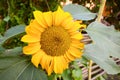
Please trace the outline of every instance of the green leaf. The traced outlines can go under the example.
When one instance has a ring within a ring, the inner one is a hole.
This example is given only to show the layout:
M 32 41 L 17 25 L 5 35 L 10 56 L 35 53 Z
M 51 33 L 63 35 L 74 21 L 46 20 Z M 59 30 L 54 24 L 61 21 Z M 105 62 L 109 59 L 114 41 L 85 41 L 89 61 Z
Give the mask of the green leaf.
M 25 25 L 18 25 L 9 29 L 5 32 L 4 37 L 12 37 L 18 34 L 25 32 Z
M 82 65 L 83 63 L 83 66 L 87 67 L 88 65 L 88 61 L 89 61 L 86 57 L 82 56 L 82 58 L 79 58 L 75 60 L 78 64 L 79 61 Z M 77 63 L 78 67 L 80 66 L 78 65 Z
M 2 44 L 8 39 L 12 37 L 21 33 L 25 32 L 25 25 L 18 25 L 16 26 L 11 28 L 6 31 L 3 37 L 0 37 L 0 44 Z
M 4 53 L 0 55 L 1 56 L 11 56 L 22 55 L 22 47 L 16 47 L 12 49 L 8 49 L 4 50 L 5 51 L 1 53 Z
M 0 56 L 0 65 L 1 63 L 0 68 L 0 79 L 3 80 L 47 80 L 47 76 L 44 71 L 40 68 L 38 68 L 34 67 L 30 60 L 30 58 L 25 56 Z
M 5 51 L 5 47 L 4 49 L 0 44 L 0 54 L 4 52 Z
M 10 20 L 10 16 L 8 16 L 3 19 L 3 20 L 7 22 Z
M 102 76 L 101 76 L 96 79 L 98 80 L 104 80 L 106 79 Z
M 48 75 L 48 80 L 54 80 L 55 79 L 55 75 L 57 74 L 54 73 L 52 74 L 49 76 Z
M 62 76 L 63 80 L 72 80 L 71 72 L 70 69 L 68 69 L 64 70 L 64 72 L 62 74 Z
M 84 55 L 89 58 L 95 62 L 109 74 L 116 74 L 120 72 L 120 65 L 119 67 L 111 57 L 110 59 L 110 56 L 118 58 L 120 58 L 120 45 L 116 43 L 119 43 L 120 43 L 120 32 L 118 32 L 109 26 L 109 27 L 103 24 L 96 21 L 96 22 L 91 23 L 86 30 L 90 37 L 92 38 L 93 42 L 94 43 L 85 46 L 85 53 Z M 117 42 L 113 39 L 112 40 L 113 36 L 116 40 L 117 38 Z
M 72 76 L 74 79 L 75 80 L 83 80 L 82 77 L 82 70 L 79 68 L 75 69 L 72 71 Z
M 4 38 L 0 33 L 0 44 L 2 47 L 1 43 L 3 42 Z
M 88 10 L 88 9 L 81 5 L 70 4 L 65 6 L 64 5 L 63 10 L 68 12 L 71 13 L 74 19 L 83 20 L 91 20 L 95 18 L 96 17 L 96 13 L 93 13 Z
M 0 38 L 2 38 L 3 37 L 0 33 Z

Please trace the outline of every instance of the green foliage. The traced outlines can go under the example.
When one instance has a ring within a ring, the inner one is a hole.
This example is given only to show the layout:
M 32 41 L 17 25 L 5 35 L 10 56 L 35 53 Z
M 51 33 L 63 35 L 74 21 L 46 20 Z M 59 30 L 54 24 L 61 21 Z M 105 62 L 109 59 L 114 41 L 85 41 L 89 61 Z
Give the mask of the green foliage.
M 111 56 L 116 58 L 120 58 L 120 44 L 118 44 L 120 41 L 120 32 L 117 31 L 113 28 L 106 26 L 103 24 L 96 21 L 96 22 L 91 23 L 86 30 L 88 34 L 89 34 L 93 41 L 93 43 L 88 45 L 86 45 L 85 49 L 85 53 L 84 55 L 88 57 L 94 61 L 95 62 L 108 73 L 111 74 L 115 74 L 120 73 L 120 67 L 116 64 L 112 58 L 110 58 Z M 114 36 L 114 40 L 113 38 Z M 116 40 L 117 38 L 117 42 Z
M 10 17 L 8 16 L 3 19 L 6 23 L 7 22 L 10 20 Z
M 3 80 L 48 80 L 47 77 L 47 76 L 44 71 L 40 68 L 38 68 L 34 67 L 30 60 L 30 58 L 23 55 L 22 56 L 21 49 L 22 48 L 14 48 L 16 49 L 7 50 L 2 54 L 0 56 L 0 65 L 1 63 L 0 68 L 0 79 Z
M 97 80 L 105 80 L 105 78 L 101 76 L 96 79 Z
M 49 0 L 51 1 L 43 0 L 16 0 L 18 1 L 14 0 L 0 0 L 0 34 L 3 35 L 4 35 L 4 34 L 8 29 L 17 25 L 21 25 L 22 26 L 21 24 L 28 25 L 30 21 L 30 20 L 34 18 L 33 15 L 33 11 L 38 10 L 45 12 L 43 11 L 49 11 L 49 9 L 50 7 L 50 10 L 55 11 L 60 3 L 60 0 Z M 1 39 L 0 37 L 0 44 L 6 41 L 7 40 L 7 41 L 5 45 L 6 48 L 12 48 L 16 46 L 22 46 L 19 44 L 22 44 L 20 40 L 20 37 L 22 36 L 18 36 L 16 37 L 13 39 L 12 39 L 6 40 L 9 38 L 5 38 L 5 37 L 2 39 L 5 39 L 1 41 L 2 37 Z M 10 46 L 6 46 L 6 44 L 9 45 Z M 10 45 L 12 44 L 14 43 L 14 45 Z M 15 29 L 14 31 L 16 31 Z M 16 44 L 18 45 L 15 45 Z
M 32 65 L 32 64 L 29 57 L 24 56 L 21 51 L 22 51 L 22 46 L 24 45 L 20 40 L 25 31 L 25 25 L 28 25 L 31 19 L 33 19 L 33 11 L 36 10 L 45 11 L 49 11 L 49 9 L 50 7 L 50 10 L 55 11 L 60 3 L 59 0 L 51 0 L 47 2 L 46 1 L 48 0 L 16 0 L 0 0 L 0 65 L 0 76 L 1 80 L 47 80 L 47 75 L 46 77 L 45 71 L 44 71 L 40 68 L 38 69 Z M 11 49 L 6 49 L 6 48 L 10 48 Z
M 80 59 L 78 59 L 72 62 L 71 63 L 69 68 L 65 70 L 64 70 L 62 74 L 58 74 L 52 73 L 52 75 L 48 76 L 48 80 L 83 80 L 82 73 L 82 71 L 78 64 L 79 61 L 80 63 Z
M 82 71 L 79 65 L 78 66 L 78 61 L 79 63 L 81 59 L 78 59 L 72 62 L 71 63 L 70 65 L 71 67 L 65 70 L 61 76 L 62 76 L 63 80 L 83 80 L 82 73 Z M 82 61 L 83 61 L 83 60 L 82 59 Z
M 13 27 L 7 30 L 4 34 L 4 36 L 1 36 L 0 39 L 0 44 L 3 44 L 5 41 L 14 36 L 22 33 L 25 32 L 25 25 L 20 25 Z
M 72 72 L 72 76 L 74 77 L 74 80 L 83 80 L 82 77 L 82 71 L 79 67 L 78 69 L 74 69 Z
M 5 49 L 1 44 L 0 47 L 0 53 L 1 55 L 4 50 L 5 52 Z
M 117 31 L 111 26 L 108 27 L 102 24 L 103 23 L 94 22 L 89 25 L 86 30 L 89 35 L 92 39 L 94 43 L 85 46 L 85 53 L 82 59 L 78 59 L 72 62 L 69 68 L 64 71 L 63 74 L 59 75 L 54 73 L 53 72 L 51 76 L 47 76 L 45 72 L 41 68 L 41 67 L 38 68 L 34 67 L 30 60 L 31 56 L 27 56 L 23 55 L 21 46 L 26 45 L 20 41 L 21 38 L 25 31 L 25 25 L 28 25 L 31 19 L 33 19 L 33 11 L 35 10 L 39 10 L 44 12 L 47 11 L 52 10 L 50 11 L 55 11 L 60 4 L 60 1 L 66 1 L 64 0 L 0 0 L 0 79 L 3 80 L 58 80 L 56 79 L 63 80 L 83 80 L 82 73 L 82 71 L 77 63 L 78 62 L 80 61 L 85 67 L 89 67 L 87 63 L 89 58 L 95 62 L 108 73 L 111 74 L 116 74 L 120 72 L 120 68 L 114 61 L 110 56 L 120 58 L 120 32 Z M 65 6 L 63 9 L 66 11 L 70 12 L 74 18 L 75 19 L 82 20 L 86 21 L 95 19 L 95 18 L 97 14 L 90 11 L 86 8 L 80 5 L 77 5 L 72 4 Z M 81 4 L 85 6 L 86 0 L 72 0 L 74 1 L 74 3 L 82 1 L 82 3 Z M 99 0 L 95 0 L 97 4 L 97 9 L 99 6 Z M 105 80 L 101 77 L 99 77 L 98 80 Z M 98 12 L 98 8 L 97 10 L 92 11 L 94 12 Z M 6 48 L 10 48 L 11 49 L 6 49 Z M 89 0 L 87 0 L 87 2 L 89 2 Z
M 72 75 L 71 69 L 67 69 L 63 72 L 62 76 L 63 80 L 72 80 L 72 78 L 71 73 Z
M 22 55 L 22 51 L 21 53 L 22 49 L 22 47 L 16 47 L 12 49 L 6 49 L 3 51 L 1 52 L 4 54 L 0 54 L 0 56 L 4 57 L 7 56 L 17 56 Z
M 79 68 L 78 61 L 74 61 L 73 64 L 74 69 L 72 71 L 72 76 L 74 79 L 75 80 L 83 80 L 82 74 L 82 70 Z
M 2 26 L 6 26 L 6 22 L 2 20 L 0 20 L 0 35 L 4 33 L 5 32 L 5 28 Z
M 64 7 L 63 9 L 68 12 L 72 14 L 73 18 L 77 20 L 91 20 L 95 18 L 96 17 L 96 13 L 93 13 L 91 12 L 86 8 L 80 5 L 70 4 L 65 6 Z
M 109 58 L 112 56 L 113 57 L 120 58 L 120 53 L 119 55 L 120 49 L 120 32 L 118 32 L 111 26 L 106 26 L 103 24 L 96 21 L 97 22 L 94 22 L 89 25 L 88 26 L 86 30 L 90 37 L 92 38 L 93 42 L 92 44 L 86 45 L 85 49 L 85 53 L 84 55 L 89 58 L 95 62 L 108 73 L 111 74 L 116 74 L 120 72 L 120 67 L 115 63 L 113 59 Z M 79 5 L 75 5 L 71 4 L 66 6 L 65 5 L 64 10 L 70 12 L 75 19 L 88 20 L 94 19 L 95 18 L 95 15 L 87 10 L 85 7 Z M 94 16 L 90 16 L 89 14 L 93 14 Z M 78 15 L 80 16 L 77 16 Z

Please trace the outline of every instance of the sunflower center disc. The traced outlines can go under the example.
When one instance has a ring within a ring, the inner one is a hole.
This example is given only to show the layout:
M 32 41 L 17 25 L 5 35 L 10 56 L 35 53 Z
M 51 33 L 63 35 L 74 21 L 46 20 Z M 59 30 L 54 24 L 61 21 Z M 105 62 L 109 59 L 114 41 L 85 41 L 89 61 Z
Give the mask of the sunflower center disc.
M 46 29 L 41 35 L 41 39 L 40 43 L 41 45 L 41 49 L 43 49 L 47 55 L 55 56 L 59 56 L 65 54 L 68 49 L 69 49 L 71 41 L 70 36 L 66 30 L 62 27 L 50 27 Z

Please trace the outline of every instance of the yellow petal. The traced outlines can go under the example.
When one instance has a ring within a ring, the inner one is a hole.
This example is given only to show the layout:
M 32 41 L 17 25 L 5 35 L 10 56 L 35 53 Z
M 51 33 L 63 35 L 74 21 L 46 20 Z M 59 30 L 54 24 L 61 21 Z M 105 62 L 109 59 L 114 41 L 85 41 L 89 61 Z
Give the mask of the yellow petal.
M 45 64 L 46 60 L 45 57 L 47 56 L 45 55 L 44 55 L 41 60 L 40 63 L 42 67 L 42 69 L 46 69 L 45 68 L 46 62 Z
M 48 69 L 48 75 L 51 75 L 52 71 L 53 73 L 54 65 L 54 58 L 52 58 L 51 62 Z
M 63 71 L 64 69 L 64 67 L 65 63 L 64 65 L 62 61 L 64 61 L 59 57 L 54 57 L 54 72 L 58 74 L 61 74 Z
M 66 19 L 64 22 L 63 20 L 62 26 L 66 29 L 71 29 L 69 28 L 74 27 L 74 24 L 72 20 L 70 19 L 72 18 L 70 18 Z
M 79 32 L 74 33 L 71 37 L 71 38 L 80 40 L 81 39 L 83 38 L 82 34 Z
M 37 30 L 33 29 L 29 26 L 26 27 L 26 32 L 27 34 L 40 39 L 41 32 L 40 32 Z
M 65 26 L 67 24 L 69 24 L 67 23 L 73 21 L 73 18 L 70 13 L 66 12 L 65 11 L 62 17 L 64 18 L 62 22 L 62 25 Z
M 31 62 L 32 62 L 37 68 L 40 61 L 44 54 L 43 55 L 41 51 L 38 51 L 37 53 L 32 56 Z
M 44 31 L 44 28 L 38 23 L 36 19 L 35 19 L 31 21 L 29 26 L 32 28 L 30 29 L 39 33 Z
M 49 12 L 45 12 L 43 13 L 45 21 L 46 21 L 47 26 L 52 26 L 52 20 L 53 22 L 52 17 L 52 12 L 50 10 Z
M 58 11 L 54 12 L 53 13 L 53 17 L 54 15 L 53 20 L 53 25 L 55 26 L 59 26 L 61 24 L 62 20 L 62 13 L 61 13 Z
M 73 47 L 70 47 L 70 49 L 68 51 L 71 55 L 77 58 L 80 58 L 82 56 L 82 52 L 78 49 Z
M 64 21 L 70 17 L 71 17 L 69 13 L 64 12 L 59 6 L 57 11 L 53 13 L 53 18 L 54 26 L 60 26 Z
M 80 24 L 81 28 L 86 29 L 86 25 L 84 24 Z
M 76 31 L 80 28 L 81 28 L 80 24 L 78 22 L 74 22 L 74 23 L 70 29 L 69 28 L 69 32 Z
M 30 43 L 31 42 L 37 42 L 41 40 L 37 37 L 35 37 L 28 35 L 24 35 L 21 40 L 21 41 Z
M 46 55 L 45 60 L 46 60 L 45 63 L 46 63 L 45 66 L 46 71 L 48 72 L 52 59 L 52 57 L 48 55 Z
M 73 19 L 72 15 L 68 12 L 64 12 L 64 15 L 63 15 L 65 19 L 69 19 L 68 18 L 71 20 L 73 20 Z
M 66 52 L 65 56 L 63 56 L 67 58 L 65 59 L 68 59 L 69 62 L 74 60 L 75 58 L 76 57 L 72 56 L 70 52 Z
M 67 62 L 65 57 L 64 56 L 60 56 L 61 60 L 61 62 L 65 65 L 63 67 L 64 69 L 68 68 L 68 62 Z
M 33 13 L 35 18 L 40 25 L 44 28 L 48 27 L 47 26 L 47 25 L 44 19 L 43 14 L 41 11 L 34 11 Z
M 83 22 L 81 20 L 77 20 L 75 21 L 81 24 Z
M 24 47 L 23 49 L 23 53 L 29 55 L 33 54 L 40 50 L 41 45 L 39 44 L 41 43 L 38 42 L 34 43 L 29 43 L 29 45 Z
M 84 43 L 82 43 L 78 40 L 72 39 L 72 41 L 71 46 L 81 49 L 85 48 L 84 47 Z
M 46 55 L 43 51 L 44 55 L 41 60 L 40 63 L 43 69 L 46 69 L 44 70 L 48 71 L 49 65 L 51 61 L 51 57 L 47 55 Z
M 68 55 L 67 56 L 68 53 L 66 51 L 66 55 L 65 53 L 63 57 L 65 58 L 65 59 L 67 63 L 68 63 L 72 60 L 67 57 Z

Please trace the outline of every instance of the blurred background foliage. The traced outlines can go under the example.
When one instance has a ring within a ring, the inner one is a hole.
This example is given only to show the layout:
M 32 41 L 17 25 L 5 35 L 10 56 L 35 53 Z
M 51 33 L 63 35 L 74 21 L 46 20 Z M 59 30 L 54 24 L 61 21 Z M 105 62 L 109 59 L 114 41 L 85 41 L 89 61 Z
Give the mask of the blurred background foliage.
M 60 4 L 60 0 L 49 0 L 51 1 L 43 0 L 0 0 L 0 34 L 3 35 L 5 31 L 14 26 L 22 24 L 28 25 L 31 19 L 33 19 L 33 11 L 37 10 L 44 11 L 42 12 L 47 11 L 51 10 L 54 11 L 56 10 L 58 5 Z M 22 35 L 21 33 L 21 35 L 14 37 L 14 40 L 13 38 L 6 41 L 4 45 L 2 45 L 6 48 L 12 48 L 18 46 L 22 46 L 23 44 L 20 40 L 20 39 Z
M 91 11 L 95 13 L 97 13 L 99 9 L 100 4 L 100 0 L 0 0 L 0 34 L 3 35 L 6 30 L 13 26 L 20 25 L 18 24 L 23 24 L 28 25 L 30 21 L 33 17 L 33 11 L 35 10 L 39 10 L 44 12 L 45 11 L 50 11 L 48 10 L 55 11 L 57 9 L 58 5 L 61 5 L 62 6 L 66 4 L 66 2 L 72 3 L 77 4 L 75 3 L 82 5 L 86 7 Z M 115 25 L 116 29 L 120 30 L 120 0 L 107 0 L 107 1 L 103 15 L 103 20 L 102 22 L 108 25 Z M 4 47 L 8 48 L 12 48 L 16 46 L 21 46 L 22 44 L 22 42 L 20 42 L 20 37 L 15 37 L 15 39 L 11 39 L 6 42 L 5 46 Z M 14 43 L 13 45 L 10 44 Z M 8 45 L 12 45 L 11 46 L 8 46 Z M 6 47 L 6 45 L 7 43 L 7 45 Z M 62 3 L 64 4 L 61 4 Z
M 14 26 L 20 24 L 25 24 L 27 25 L 33 17 L 32 11 L 33 12 L 35 10 L 47 11 L 51 10 L 54 11 L 56 10 L 58 5 L 60 5 L 61 2 L 65 3 L 65 2 L 69 0 L 1 0 L 0 1 L 0 33 L 3 34 L 6 30 L 12 26 Z M 116 26 L 116 29 L 119 29 L 120 27 L 120 22 L 119 24 L 120 16 L 120 0 L 107 0 L 107 1 L 103 15 L 105 21 L 106 20 L 110 25 L 112 24 Z M 70 0 L 72 3 L 76 3 L 87 7 L 90 11 L 97 13 L 99 9 L 100 4 L 100 0 Z
M 29 22 L 33 17 L 32 11 L 33 12 L 35 10 L 47 11 L 51 10 L 54 11 L 56 10 L 58 5 L 60 5 L 61 2 L 65 3 L 65 2 L 69 0 L 1 0 L 0 1 L 0 32 L 2 35 L 5 31 L 6 30 L 12 26 L 14 26 L 20 24 L 28 24 Z M 107 1 L 103 15 L 104 19 L 107 21 L 111 24 L 117 25 L 116 26 L 116 28 L 119 29 L 120 27 L 119 23 L 120 17 L 120 0 L 107 0 Z M 100 0 L 70 0 L 72 3 L 76 3 L 87 7 L 90 11 L 97 13 L 99 9 L 100 4 Z
M 50 11 L 55 11 L 60 4 L 61 6 L 65 5 L 67 0 L 0 0 L 0 35 L 4 35 L 4 32 L 10 28 L 17 25 L 23 24 L 28 25 L 30 21 L 30 20 L 34 18 L 33 15 L 33 11 L 37 10 L 44 11 L 42 12 L 47 11 L 52 10 Z M 120 30 L 120 0 L 107 0 L 107 1 L 104 11 L 103 15 L 103 19 L 102 22 L 107 25 L 115 25 L 115 28 L 118 30 Z M 102 0 L 70 0 L 69 2 L 71 3 L 78 4 L 82 5 L 86 7 L 91 11 L 95 13 L 98 13 L 100 5 L 100 1 Z M 19 34 L 21 35 L 18 35 L 11 39 L 7 40 L 3 46 L 8 49 L 13 48 L 18 46 L 22 46 L 25 44 L 20 41 L 20 40 L 23 34 Z
M 27 24 L 25 25 L 29 24 L 30 20 L 34 17 L 33 16 L 32 12 L 35 10 L 47 11 L 51 10 L 54 11 L 58 8 L 56 7 L 61 4 L 62 1 L 64 4 L 69 1 L 69 2 L 74 3 L 75 3 L 85 6 L 91 11 L 97 13 L 99 9 L 100 3 L 101 0 L 0 0 L 0 33 L 2 36 L 4 32 L 11 27 L 16 25 L 23 24 Z M 106 24 L 111 25 L 113 25 L 111 24 L 115 25 L 116 29 L 120 30 L 120 0 L 107 0 L 107 1 L 103 15 L 103 19 L 106 21 L 102 21 Z

